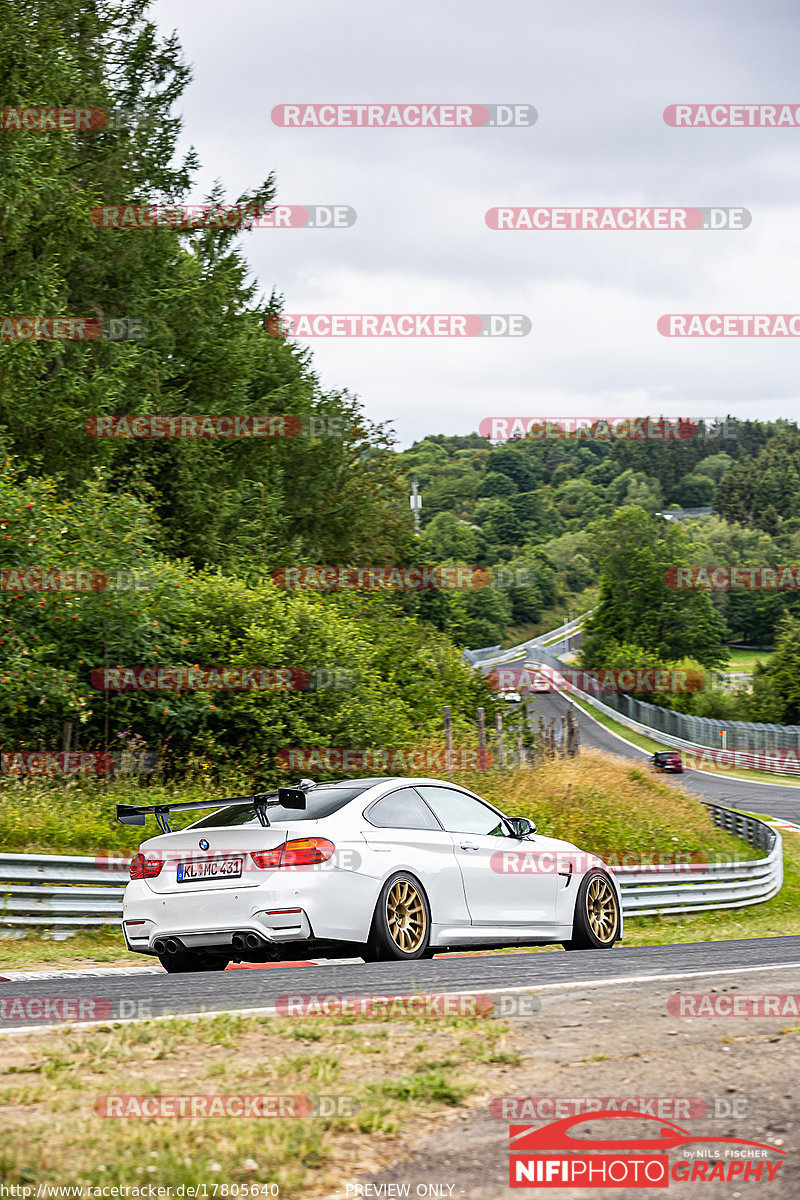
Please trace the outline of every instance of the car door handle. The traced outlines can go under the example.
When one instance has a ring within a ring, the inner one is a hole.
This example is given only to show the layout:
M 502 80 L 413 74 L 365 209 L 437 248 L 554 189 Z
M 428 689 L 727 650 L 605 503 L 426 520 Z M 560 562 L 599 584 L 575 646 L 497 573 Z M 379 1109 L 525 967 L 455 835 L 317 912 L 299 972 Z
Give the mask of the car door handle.
M 470 842 L 461 842 L 459 847 L 463 850 L 471 851 L 475 851 L 479 850 L 479 846 L 474 843 Z

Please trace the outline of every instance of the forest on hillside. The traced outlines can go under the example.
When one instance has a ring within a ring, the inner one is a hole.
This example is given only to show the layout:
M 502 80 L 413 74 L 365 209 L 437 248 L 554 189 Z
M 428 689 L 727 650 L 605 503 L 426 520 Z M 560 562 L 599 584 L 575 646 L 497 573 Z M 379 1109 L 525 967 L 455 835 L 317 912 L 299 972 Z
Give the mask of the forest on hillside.
M 236 197 L 218 188 L 204 200 L 211 215 L 237 209 L 242 220 L 132 230 L 101 227 L 92 215 L 109 204 L 179 206 L 195 200 L 196 155 L 176 155 L 181 123 L 175 112 L 190 75 L 175 37 L 161 38 L 143 1 L 42 0 L 35 22 L 14 0 L 1 0 L 3 105 L 82 105 L 124 117 L 86 131 L 0 137 L 0 316 L 10 321 L 0 338 L 0 739 L 5 750 L 149 746 L 180 767 L 198 761 L 269 771 L 283 746 L 405 746 L 440 738 L 442 705 L 451 705 L 455 731 L 471 729 L 479 703 L 492 715 L 495 701 L 483 678 L 462 664 L 462 648 L 488 645 L 595 605 L 587 663 L 638 653 L 659 661 L 693 660 L 709 670 L 721 664 L 732 639 L 767 646 L 794 635 L 795 598 L 779 595 L 669 596 L 669 621 L 655 579 L 666 563 L 797 561 L 800 554 L 800 433 L 787 423 L 739 422 L 731 439 L 710 429 L 681 444 L 545 445 L 524 439 L 495 447 L 478 435 L 430 436 L 401 452 L 390 425 L 369 422 L 357 395 L 322 388 L 310 352 L 274 332 L 283 305 L 277 279 L 267 295 L 250 276 L 245 252 L 248 228 L 275 200 L 277 180 L 270 174 Z M 481 586 L 419 589 L 279 586 L 275 574 L 288 567 L 326 565 L 469 566 Z M 98 418 L 283 416 L 291 437 L 98 436 Z M 302 686 L 247 689 L 107 687 L 108 672 L 143 669 L 296 671 Z M 92 322 L 103 335 L 80 339 L 12 336 L 19 316 Z M 679 528 L 655 515 L 670 507 L 713 506 L 714 516 Z M 792 704 L 771 680 L 762 687 L 764 704 L 785 715 Z M 413 479 L 423 495 L 421 532 L 417 537 L 407 497 Z M 96 586 L 70 585 L 74 571 L 95 572 Z M 641 545 L 642 556 L 619 556 L 619 538 Z M 41 571 L 52 583 L 20 584 L 30 571 Z M 646 585 L 628 588 L 633 560 Z

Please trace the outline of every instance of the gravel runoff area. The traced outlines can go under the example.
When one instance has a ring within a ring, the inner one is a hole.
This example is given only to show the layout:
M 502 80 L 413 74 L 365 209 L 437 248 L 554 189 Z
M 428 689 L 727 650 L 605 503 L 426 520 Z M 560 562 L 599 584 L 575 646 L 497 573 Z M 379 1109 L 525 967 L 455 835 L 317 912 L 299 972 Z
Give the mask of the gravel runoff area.
M 514 1017 L 508 1047 L 522 1055 L 522 1065 L 503 1070 L 503 1096 L 571 1099 L 657 1097 L 663 1101 L 660 1115 L 699 1136 L 733 1137 L 776 1146 L 764 1161 L 783 1161 L 771 1184 L 764 1169 L 760 1181 L 670 1180 L 668 1192 L 710 1200 L 757 1196 L 790 1198 L 800 1195 L 800 1121 L 797 1114 L 797 1088 L 800 1075 L 800 969 L 792 969 L 641 983 L 606 983 L 603 987 L 543 991 L 538 1015 Z M 438 1120 L 424 1137 L 399 1143 L 397 1159 L 372 1174 L 343 1179 L 334 1200 L 423 1195 L 472 1200 L 496 1200 L 500 1196 L 543 1195 L 541 1187 L 509 1188 L 509 1122 L 500 1118 L 500 1092 L 472 1112 Z M 752 1006 L 747 996 L 769 997 L 793 995 L 794 1000 L 772 1003 L 780 1015 L 673 1015 L 677 993 L 708 994 L 703 1006 L 726 1011 L 738 996 L 740 1008 Z M 664 1188 L 566 1187 L 545 1192 L 568 1200 L 596 1196 L 620 1199 L 664 1195 Z M 612 1121 L 582 1124 L 575 1136 L 634 1138 L 652 1136 L 661 1126 L 636 1119 L 619 1123 L 623 1131 L 612 1131 Z M 670 1108 L 672 1099 L 703 1098 L 714 1118 L 681 1119 L 682 1108 Z M 553 1117 L 533 1115 L 530 1107 L 516 1111 L 519 1123 L 543 1126 Z M 670 1164 L 698 1153 L 698 1146 L 670 1150 Z M 726 1172 L 731 1160 L 719 1146 L 719 1154 L 718 1160 Z

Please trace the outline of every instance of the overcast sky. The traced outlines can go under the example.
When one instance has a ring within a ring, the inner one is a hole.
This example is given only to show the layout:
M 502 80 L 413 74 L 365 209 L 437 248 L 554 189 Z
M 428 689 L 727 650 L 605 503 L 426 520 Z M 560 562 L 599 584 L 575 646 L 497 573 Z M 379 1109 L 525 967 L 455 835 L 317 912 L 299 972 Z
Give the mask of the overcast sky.
M 350 204 L 358 214 L 354 227 L 340 230 L 255 230 L 242 236 L 246 255 L 263 293 L 282 292 L 287 313 L 525 313 L 533 322 L 529 336 L 512 339 L 308 339 L 323 387 L 348 387 L 359 395 L 370 418 L 392 422 L 404 446 L 428 433 L 470 433 L 484 416 L 653 416 L 798 418 L 800 339 L 668 339 L 656 332 L 657 318 L 667 312 L 800 313 L 800 128 L 671 129 L 662 119 L 669 103 L 800 103 L 797 9 L 791 2 L 607 3 L 530 0 L 407 0 L 402 4 L 320 0 L 156 0 L 151 11 L 165 35 L 175 28 L 195 75 L 183 102 L 186 145 L 194 144 L 202 163 L 195 201 L 220 179 L 231 200 L 276 172 L 279 203 Z M 484 213 L 496 205 L 628 205 L 745 207 L 754 219 L 747 230 L 671 232 L 492 231 Z M 531 128 L 292 129 L 273 126 L 270 113 L 278 103 L 530 103 L 539 119 Z

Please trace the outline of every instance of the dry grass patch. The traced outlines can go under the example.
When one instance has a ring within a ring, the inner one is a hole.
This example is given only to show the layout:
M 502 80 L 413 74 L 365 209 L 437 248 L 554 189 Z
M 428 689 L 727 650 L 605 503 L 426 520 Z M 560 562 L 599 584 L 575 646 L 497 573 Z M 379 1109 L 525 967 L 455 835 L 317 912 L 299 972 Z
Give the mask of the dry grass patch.
M 95 1185 L 278 1183 L 281 1197 L 307 1196 L 330 1190 L 345 1174 L 376 1169 L 390 1159 L 399 1130 L 480 1104 L 494 1075 L 519 1060 L 506 1045 L 507 1027 L 490 1018 L 424 1016 L 320 1019 L 258 1018 L 224 1014 L 197 1021 L 174 1019 L 84 1030 L 72 1026 L 55 1035 L 1 1037 L 0 1123 L 6 1132 L 0 1152 L 0 1181 Z M 93 1108 L 99 1096 L 116 1095 L 296 1095 L 348 1097 L 348 1116 L 306 1118 L 166 1118 L 106 1119 Z

